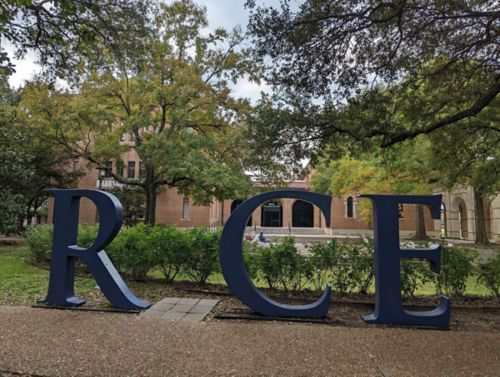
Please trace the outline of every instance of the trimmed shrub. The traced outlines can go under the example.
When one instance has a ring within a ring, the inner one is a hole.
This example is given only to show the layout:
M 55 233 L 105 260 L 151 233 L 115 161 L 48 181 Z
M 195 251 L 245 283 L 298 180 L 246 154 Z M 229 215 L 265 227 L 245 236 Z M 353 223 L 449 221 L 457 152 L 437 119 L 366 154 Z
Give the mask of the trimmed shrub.
M 370 238 L 365 237 L 360 240 L 353 243 L 352 247 L 356 249 L 355 256 L 355 262 L 357 267 L 360 271 L 359 276 L 358 288 L 360 293 L 366 294 L 374 280 L 375 272 L 375 263 L 374 240 Z
M 401 259 L 401 269 L 400 273 L 401 279 L 401 293 L 403 297 L 414 297 L 416 291 L 419 286 L 428 282 L 433 281 L 433 277 L 434 275 L 430 269 L 429 263 L 423 260 L 407 259 Z
M 337 253 L 335 263 L 331 271 L 332 272 L 331 281 L 333 288 L 338 292 L 342 294 L 355 291 L 358 286 L 361 279 L 362 273 L 357 264 L 356 264 L 358 249 L 347 242 L 342 242 L 337 249 Z
M 479 265 L 479 275 L 477 281 L 485 285 L 491 292 L 491 293 L 497 297 L 500 297 L 500 252 L 497 252 L 494 258 L 486 262 Z
M 130 228 L 122 228 L 118 235 L 108 247 L 108 251 L 113 262 L 120 271 L 129 274 L 135 281 L 145 281 L 149 272 L 156 266 L 156 257 L 154 249 L 151 245 L 151 228 L 143 224 L 139 224 Z
M 96 239 L 98 231 L 99 226 L 97 225 L 81 224 L 78 229 L 78 233 L 77 240 L 78 246 L 82 247 L 83 248 L 87 248 L 91 246 L 94 242 Z
M 53 230 L 52 226 L 48 225 L 36 225 L 38 226 L 33 226 L 28 229 L 25 235 L 25 240 L 31 254 L 31 256 L 34 262 L 39 263 L 50 262 L 51 258 L 51 250 L 52 246 Z
M 313 243 L 309 248 L 309 259 L 312 267 L 311 280 L 316 290 L 322 290 L 328 282 L 330 272 L 337 263 L 338 251 L 337 252 L 338 244 L 334 239 L 326 243 Z
M 307 257 L 300 254 L 295 246 L 295 239 L 292 237 L 285 237 L 281 243 L 276 243 L 267 248 L 259 248 L 256 259 L 257 265 L 263 280 L 267 283 L 270 288 L 277 288 L 278 284 L 282 286 L 285 290 L 297 290 L 302 288 L 312 276 L 312 266 Z
M 244 262 L 249 278 L 253 280 L 257 279 L 259 270 L 258 259 L 258 250 L 259 248 L 256 242 L 243 242 L 243 256 Z
M 473 266 L 472 262 L 476 255 L 476 253 L 468 249 L 452 246 L 454 247 L 442 247 L 442 265 L 440 273 L 435 276 L 436 285 L 438 293 L 444 293 L 454 295 L 463 295 L 465 291 L 467 278 L 473 273 Z
M 190 240 L 190 246 L 185 265 L 185 271 L 190 278 L 196 282 L 201 283 L 205 283 L 209 276 L 218 270 L 219 265 L 218 261 L 221 232 L 213 232 L 200 228 L 196 228 L 188 231 L 187 233 Z
M 176 228 L 161 226 L 154 226 L 150 233 L 150 245 L 155 255 L 155 264 L 161 271 L 167 282 L 172 282 L 178 274 L 184 267 L 187 263 L 192 247 L 190 238 L 187 233 Z
M 278 258 L 276 256 L 273 247 L 265 248 L 259 248 L 256 254 L 255 260 L 257 269 L 260 273 L 259 277 L 266 282 L 269 288 L 277 288 L 278 283 L 280 280 L 280 274 L 281 272 Z

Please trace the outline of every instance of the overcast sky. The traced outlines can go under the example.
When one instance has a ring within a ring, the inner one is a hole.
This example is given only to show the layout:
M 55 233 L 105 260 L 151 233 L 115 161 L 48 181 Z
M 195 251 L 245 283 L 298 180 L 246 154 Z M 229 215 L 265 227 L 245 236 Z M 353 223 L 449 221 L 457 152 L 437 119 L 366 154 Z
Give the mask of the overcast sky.
M 238 25 L 245 28 L 248 22 L 249 11 L 243 7 L 246 0 L 197 0 L 196 2 L 206 7 L 210 30 L 221 26 L 230 29 Z M 22 85 L 25 81 L 30 79 L 33 75 L 40 71 L 40 67 L 35 63 L 36 57 L 29 53 L 23 60 L 12 60 L 16 67 L 16 73 L 11 76 L 10 81 L 11 85 L 17 88 Z M 247 80 L 241 79 L 234 88 L 234 95 L 241 97 L 246 97 L 255 102 L 260 97 L 260 92 L 270 90 L 265 84 L 258 85 Z M 278 6 L 280 0 L 259 0 L 259 4 Z M 6 46 L 8 52 L 12 57 L 13 49 Z

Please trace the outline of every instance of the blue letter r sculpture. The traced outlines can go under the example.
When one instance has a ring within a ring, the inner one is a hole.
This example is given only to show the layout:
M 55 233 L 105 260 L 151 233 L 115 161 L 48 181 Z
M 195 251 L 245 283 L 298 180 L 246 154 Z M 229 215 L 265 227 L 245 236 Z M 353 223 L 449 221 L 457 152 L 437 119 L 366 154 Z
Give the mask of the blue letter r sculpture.
M 90 190 L 65 190 L 51 189 L 45 191 L 55 196 L 54 211 L 54 229 L 49 287 L 47 296 L 39 301 L 56 306 L 78 306 L 86 302 L 74 296 L 74 283 L 75 263 L 78 257 L 83 259 L 87 263 L 92 274 L 103 293 L 114 307 L 124 310 L 139 310 L 147 308 L 151 305 L 139 299 L 131 292 L 113 265 L 103 249 L 110 243 L 119 231 L 123 217 L 122 206 L 116 197 L 104 191 Z M 80 248 L 77 244 L 79 204 L 82 197 L 92 200 L 96 206 L 100 219 L 98 233 L 94 244 L 87 248 Z
M 330 219 L 331 196 L 302 191 L 288 190 L 279 190 L 265 193 L 250 198 L 237 207 L 231 215 L 224 227 L 221 239 L 220 250 L 220 263 L 222 272 L 229 288 L 243 303 L 262 315 L 276 317 L 305 317 L 318 318 L 326 316 L 330 307 L 331 286 L 327 288 L 319 300 L 311 304 L 294 306 L 279 303 L 270 299 L 261 293 L 253 284 L 247 273 L 244 263 L 242 251 L 242 241 L 245 228 L 248 219 L 254 210 L 263 203 L 273 199 L 282 198 L 293 198 L 303 200 L 318 206 L 324 215 L 328 227 Z

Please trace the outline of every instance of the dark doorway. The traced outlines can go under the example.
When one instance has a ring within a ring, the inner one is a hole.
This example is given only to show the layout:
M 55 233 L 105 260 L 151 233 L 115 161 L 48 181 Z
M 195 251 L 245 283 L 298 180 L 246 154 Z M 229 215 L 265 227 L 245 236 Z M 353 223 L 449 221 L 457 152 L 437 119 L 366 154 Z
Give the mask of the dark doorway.
M 232 202 L 230 210 L 231 210 L 231 214 L 243 201 L 238 199 Z M 247 226 L 252 226 L 252 216 L 250 216 L 247 222 Z
M 312 204 L 301 200 L 297 200 L 293 205 L 292 210 L 292 227 L 314 227 L 314 210 Z
M 264 204 L 261 209 L 262 215 L 261 221 L 262 227 L 283 227 L 282 220 L 282 207 L 281 203 L 275 201 L 271 201 Z
M 461 199 L 459 199 L 458 208 L 458 214 L 460 226 L 460 238 L 465 239 L 469 238 L 468 237 L 468 227 L 467 210 L 465 202 Z

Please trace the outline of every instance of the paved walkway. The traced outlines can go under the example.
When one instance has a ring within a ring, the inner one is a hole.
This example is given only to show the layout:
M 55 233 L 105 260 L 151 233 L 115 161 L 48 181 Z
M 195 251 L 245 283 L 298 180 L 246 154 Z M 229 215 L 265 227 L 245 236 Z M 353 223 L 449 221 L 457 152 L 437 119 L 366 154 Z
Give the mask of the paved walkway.
M 500 369 L 500 337 L 498 332 L 464 332 L 363 327 L 352 328 L 300 323 L 216 321 L 169 321 L 126 314 L 37 309 L 37 308 L 0 306 L 0 375 L 61 376 L 309 376 L 497 376 Z
M 141 317 L 170 320 L 179 320 L 202 321 L 208 314 L 211 310 L 218 302 L 219 300 L 186 298 L 176 298 L 168 297 L 163 299 L 141 314 Z

